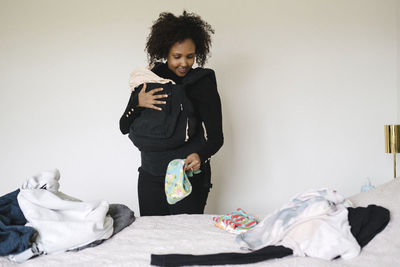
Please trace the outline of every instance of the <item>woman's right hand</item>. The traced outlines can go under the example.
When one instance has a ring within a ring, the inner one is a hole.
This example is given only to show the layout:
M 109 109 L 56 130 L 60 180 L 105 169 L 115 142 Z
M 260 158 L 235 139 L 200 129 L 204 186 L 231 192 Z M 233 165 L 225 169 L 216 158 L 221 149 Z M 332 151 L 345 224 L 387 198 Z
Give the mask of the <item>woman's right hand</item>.
M 162 101 L 157 99 L 167 98 L 169 96 L 166 94 L 155 94 L 158 92 L 163 91 L 163 88 L 157 88 L 153 89 L 148 92 L 146 92 L 147 85 L 148 84 L 144 83 L 143 87 L 139 93 L 138 96 L 138 105 L 139 107 L 150 108 L 157 110 L 163 110 L 159 107 L 155 106 L 155 104 L 166 104 L 166 101 Z

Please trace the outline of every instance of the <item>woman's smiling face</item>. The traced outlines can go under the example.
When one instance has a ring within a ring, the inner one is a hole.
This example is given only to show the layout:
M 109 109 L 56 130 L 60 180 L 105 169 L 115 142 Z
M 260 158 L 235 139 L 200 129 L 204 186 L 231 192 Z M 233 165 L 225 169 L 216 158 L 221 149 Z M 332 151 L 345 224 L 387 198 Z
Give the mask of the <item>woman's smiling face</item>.
M 185 39 L 184 41 L 175 43 L 170 49 L 168 55 L 167 60 L 169 69 L 174 72 L 177 76 L 182 77 L 186 75 L 193 65 L 195 60 L 195 45 L 192 39 Z

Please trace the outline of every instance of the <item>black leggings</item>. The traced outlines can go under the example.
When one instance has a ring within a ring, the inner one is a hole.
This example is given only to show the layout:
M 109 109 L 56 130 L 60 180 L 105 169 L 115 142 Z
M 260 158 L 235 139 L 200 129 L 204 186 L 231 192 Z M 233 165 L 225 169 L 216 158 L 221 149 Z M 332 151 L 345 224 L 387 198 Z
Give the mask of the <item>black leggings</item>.
M 195 175 L 189 178 L 192 188 L 191 194 L 173 205 L 168 204 L 165 192 L 165 176 L 156 176 L 152 175 L 141 168 L 139 168 L 138 188 L 138 193 L 140 213 L 141 216 L 155 216 L 162 215 L 185 214 L 203 214 L 206 203 L 211 186 L 210 179 L 211 177 L 210 164 L 204 164 L 201 168 L 201 173 Z

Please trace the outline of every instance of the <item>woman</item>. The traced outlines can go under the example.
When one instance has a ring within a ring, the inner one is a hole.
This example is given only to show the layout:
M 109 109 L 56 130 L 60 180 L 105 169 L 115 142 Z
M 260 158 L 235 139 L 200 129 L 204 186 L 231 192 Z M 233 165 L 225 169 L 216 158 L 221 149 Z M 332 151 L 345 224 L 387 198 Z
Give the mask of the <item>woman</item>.
M 142 165 L 139 169 L 138 190 L 140 216 L 180 214 L 184 213 L 193 214 L 203 214 L 211 184 L 210 157 L 218 151 L 223 143 L 221 105 L 213 71 L 213 76 L 207 76 L 186 88 L 186 95 L 193 105 L 198 122 L 196 134 L 190 141 L 177 148 L 155 152 L 141 152 Z M 161 13 L 153 25 L 146 45 L 150 66 L 155 66 L 150 70 L 161 78 L 171 80 L 177 84 L 181 83 L 191 70 L 195 60 L 199 66 L 203 66 L 207 59 L 211 44 L 211 35 L 214 31 L 209 24 L 201 19 L 198 15 L 184 11 L 182 15 L 177 17 L 170 13 Z M 132 93 L 126 109 L 120 120 L 120 129 L 123 134 L 127 134 L 134 119 L 138 117 L 143 109 L 161 110 L 168 95 L 162 93 L 163 88 L 157 88 L 147 92 L 145 82 L 140 91 L 138 86 Z M 164 189 L 165 173 L 169 162 L 175 159 L 185 159 L 186 170 L 201 171 L 189 179 L 192 185 L 192 191 L 190 195 L 173 205 L 168 204 Z

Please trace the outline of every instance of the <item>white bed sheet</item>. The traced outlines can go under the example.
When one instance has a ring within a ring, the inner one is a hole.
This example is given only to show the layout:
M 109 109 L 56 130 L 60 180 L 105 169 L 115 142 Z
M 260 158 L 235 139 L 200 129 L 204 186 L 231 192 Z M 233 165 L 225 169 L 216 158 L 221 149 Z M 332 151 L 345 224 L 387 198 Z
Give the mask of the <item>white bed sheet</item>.
M 150 266 L 150 254 L 184 253 L 189 254 L 204 254 L 226 252 L 242 252 L 234 241 L 236 236 L 213 226 L 212 215 L 178 215 L 173 216 L 139 217 L 132 225 L 101 245 L 93 248 L 89 248 L 78 252 L 71 252 L 42 256 L 30 260 L 22 264 L 11 263 L 6 257 L 0 257 L 0 266 L 42 266 L 46 267 L 63 266 Z M 239 265 L 234 266 L 306 267 L 315 266 L 327 267 L 335 266 L 352 267 L 356 266 L 367 267 L 400 266 L 400 181 L 392 181 L 375 189 L 348 198 L 357 206 L 366 206 L 370 204 L 376 204 L 388 208 L 391 212 L 391 220 L 387 227 L 379 234 L 364 248 L 359 256 L 351 260 L 342 260 L 328 261 L 316 259 L 290 256 L 282 259 L 270 260 L 255 264 Z

